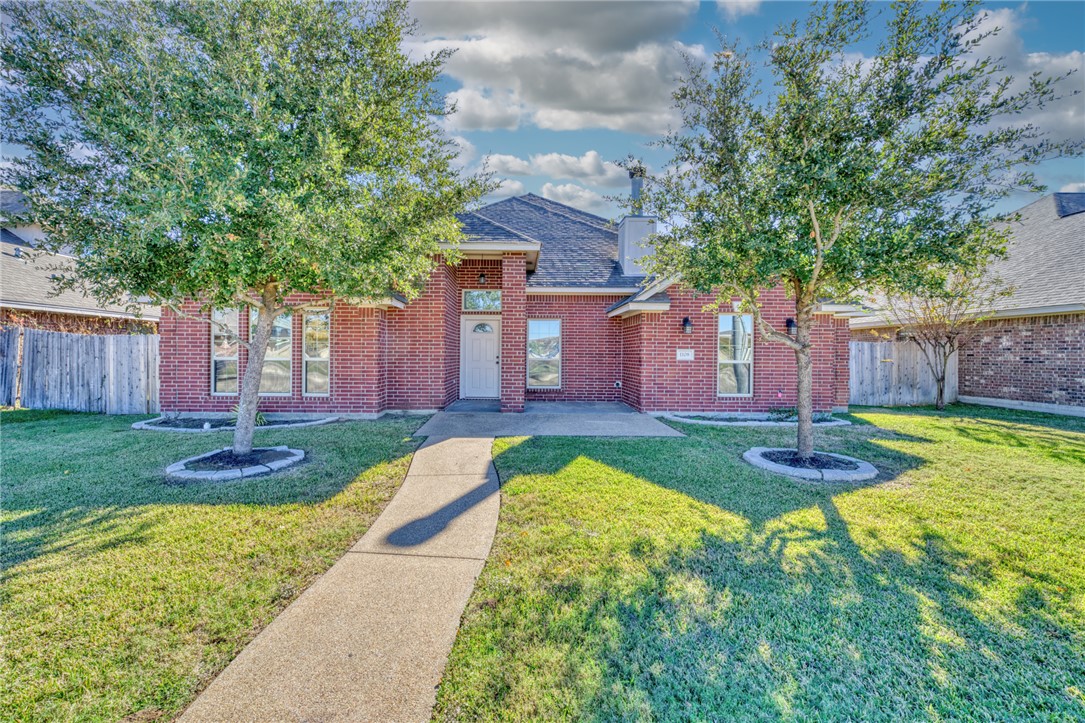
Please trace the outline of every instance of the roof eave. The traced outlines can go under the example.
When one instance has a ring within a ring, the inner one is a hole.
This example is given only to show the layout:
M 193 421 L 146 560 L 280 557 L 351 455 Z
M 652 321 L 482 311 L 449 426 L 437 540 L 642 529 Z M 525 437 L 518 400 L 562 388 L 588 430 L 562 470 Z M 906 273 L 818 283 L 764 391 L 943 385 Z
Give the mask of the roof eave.
M 630 301 L 614 308 L 607 313 L 609 318 L 625 318 L 645 313 L 663 313 L 669 311 L 671 306 L 670 302 L 646 302 Z

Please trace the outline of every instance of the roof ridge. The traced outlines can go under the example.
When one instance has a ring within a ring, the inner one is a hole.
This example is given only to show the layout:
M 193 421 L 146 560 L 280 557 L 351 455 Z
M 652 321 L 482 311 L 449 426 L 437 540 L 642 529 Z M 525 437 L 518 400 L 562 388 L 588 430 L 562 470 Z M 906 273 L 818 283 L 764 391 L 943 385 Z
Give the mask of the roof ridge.
M 489 217 L 479 213 L 480 209 L 470 213 L 521 238 L 528 241 L 542 245 L 540 241 L 522 232 L 505 225 Z M 504 199 L 508 201 L 512 199 Z
M 585 225 L 609 231 L 615 231 L 612 222 L 599 216 L 585 212 L 565 204 L 540 197 L 532 193 L 508 199 L 520 201 L 556 214 Z M 592 222 L 561 210 L 566 208 L 577 214 L 599 219 L 599 223 Z M 528 199 L 528 197 L 536 198 L 542 200 L 545 204 L 536 203 Z

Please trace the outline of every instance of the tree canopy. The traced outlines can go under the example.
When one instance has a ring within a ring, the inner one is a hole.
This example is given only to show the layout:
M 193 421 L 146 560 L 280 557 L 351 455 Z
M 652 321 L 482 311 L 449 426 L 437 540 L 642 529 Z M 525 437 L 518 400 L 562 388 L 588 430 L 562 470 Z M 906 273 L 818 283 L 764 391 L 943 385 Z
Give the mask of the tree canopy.
M 102 301 L 123 302 L 132 294 L 171 304 L 189 296 L 210 304 L 263 303 L 261 291 L 272 282 L 278 302 L 291 292 L 321 292 L 342 297 L 381 298 L 393 291 L 413 297 L 427 277 L 440 242 L 456 242 L 460 231 L 454 215 L 486 192 L 487 179 L 462 175 L 455 163 L 457 149 L 443 135 L 444 98 L 433 88 L 448 53 L 412 59 L 402 47 L 414 28 L 401 1 L 238 0 L 178 2 L 140 1 L 121 3 L 4 3 L 9 24 L 2 43 L 5 148 L 13 150 L 0 174 L 0 181 L 28 195 L 34 220 L 44 225 L 49 247 L 70 249 L 76 257 L 76 274 L 64 283 L 89 287 Z
M 810 327 L 819 301 L 848 299 L 857 291 L 909 291 L 943 288 L 948 273 L 982 265 L 1005 247 L 1005 230 L 991 223 L 997 203 L 1010 192 L 1043 190 L 1029 168 L 1042 160 L 1080 151 L 1081 143 L 1048 139 L 1040 127 L 1019 121 L 1021 112 L 1057 98 L 1057 79 L 1036 74 L 1024 79 L 1010 77 L 1000 60 L 983 55 L 983 42 L 998 29 L 985 29 L 978 2 L 931 4 L 904 0 L 889 5 L 849 2 L 816 4 L 805 22 L 782 25 L 771 39 L 750 49 L 719 35 L 720 48 L 709 65 L 689 60 L 687 76 L 674 96 L 684 124 L 660 143 L 674 154 L 671 166 L 648 181 L 643 208 L 661 217 L 668 229 L 656 237 L 649 268 L 660 276 L 677 276 L 698 290 L 743 298 L 764 337 L 795 349 L 799 365 L 800 452 L 809 452 L 810 386 L 803 364 L 809 365 Z M 797 331 L 794 337 L 774 328 L 759 314 L 758 292 L 781 284 L 795 300 Z M 763 86 L 756 71 L 760 68 L 772 82 Z

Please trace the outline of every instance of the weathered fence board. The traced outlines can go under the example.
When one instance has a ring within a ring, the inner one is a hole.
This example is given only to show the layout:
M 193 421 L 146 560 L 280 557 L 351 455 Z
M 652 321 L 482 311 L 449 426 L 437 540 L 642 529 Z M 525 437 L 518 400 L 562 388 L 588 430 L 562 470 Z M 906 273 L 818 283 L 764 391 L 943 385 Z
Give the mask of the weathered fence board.
M 918 343 L 913 341 L 889 341 L 885 342 L 850 342 L 850 405 L 905 406 L 935 404 L 937 395 L 937 387 L 934 376 Z M 947 370 L 945 395 L 947 404 L 957 399 L 957 359 L 955 354 L 950 360 Z
M 19 328 L 0 328 L 0 406 L 10 406 L 14 404 L 17 392 L 17 384 L 19 336 Z
M 22 373 L 22 406 L 29 408 L 44 408 L 113 414 L 151 413 L 158 411 L 158 337 L 153 335 L 84 335 L 26 329 L 24 333 Z

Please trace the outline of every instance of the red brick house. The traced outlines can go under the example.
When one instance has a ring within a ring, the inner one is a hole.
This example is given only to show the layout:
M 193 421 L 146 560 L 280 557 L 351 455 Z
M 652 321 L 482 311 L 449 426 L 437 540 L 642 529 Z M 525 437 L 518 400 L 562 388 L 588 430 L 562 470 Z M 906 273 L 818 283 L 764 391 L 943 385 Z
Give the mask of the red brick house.
M 462 261 L 457 265 L 438 264 L 421 296 L 410 303 L 396 297 L 372 304 L 324 303 L 313 297 L 309 308 L 283 317 L 273 336 L 263 371 L 262 411 L 369 416 L 392 410 L 439 410 L 460 399 L 499 399 L 501 411 L 520 412 L 531 401 L 623 402 L 642 412 L 699 411 L 758 413 L 795 405 L 795 361 L 790 349 L 758 339 L 748 314 L 704 312 L 708 301 L 677 284 L 648 284 L 639 263 L 645 252 L 639 244 L 655 227 L 652 218 L 626 217 L 619 224 L 530 194 L 498 202 L 460 217 L 468 238 L 460 246 Z M 237 389 L 246 361 L 244 348 L 212 330 L 206 320 L 164 311 L 161 322 L 160 401 L 164 412 L 227 412 L 237 404 Z M 847 407 L 849 322 L 826 311 L 817 318 L 814 409 L 823 412 Z M 781 329 L 794 308 L 780 288 L 763 295 L 768 317 Z M 220 319 L 248 334 L 236 310 L 215 310 Z
M 1011 226 L 1007 257 L 994 263 L 990 273 L 1014 287 L 1013 295 L 999 301 L 993 317 L 960 342 L 958 357 L 959 401 L 1081 416 L 1085 416 L 1085 193 L 1054 193 L 1018 210 L 1021 218 Z M 853 340 L 895 339 L 899 330 L 876 315 L 851 320 Z

